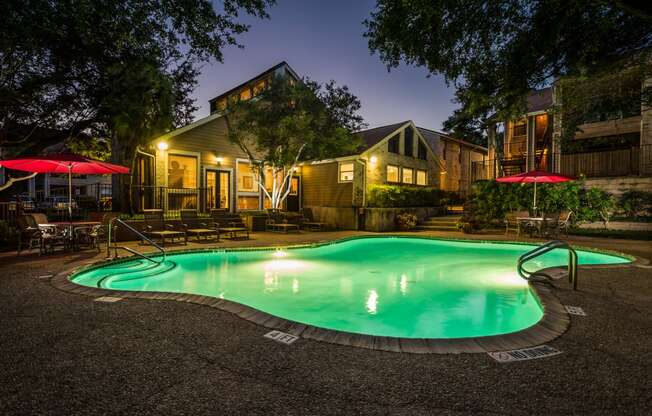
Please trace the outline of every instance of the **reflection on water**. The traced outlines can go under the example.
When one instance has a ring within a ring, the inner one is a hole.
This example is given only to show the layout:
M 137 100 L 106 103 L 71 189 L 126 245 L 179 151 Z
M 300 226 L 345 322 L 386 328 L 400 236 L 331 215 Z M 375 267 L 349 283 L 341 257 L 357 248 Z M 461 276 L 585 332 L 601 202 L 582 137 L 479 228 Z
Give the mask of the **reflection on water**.
M 191 293 L 219 297 L 242 303 L 286 319 L 332 329 L 377 335 L 422 338 L 448 338 L 492 335 L 516 331 L 532 325 L 542 317 L 542 309 L 526 282 L 516 274 L 516 260 L 532 246 L 505 244 L 482 244 L 402 238 L 376 238 L 359 240 L 311 249 L 202 253 L 170 256 L 178 265 L 167 273 L 139 278 L 141 262 L 132 262 L 131 280 L 105 279 L 107 287 L 119 290 L 143 290 Z M 116 272 L 116 268 L 107 267 L 85 272 L 74 279 L 77 283 L 94 286 L 108 274 Z M 540 267 L 566 264 L 567 252 L 554 251 L 537 259 Z M 622 262 L 619 258 L 578 251 L 581 264 L 591 263 Z

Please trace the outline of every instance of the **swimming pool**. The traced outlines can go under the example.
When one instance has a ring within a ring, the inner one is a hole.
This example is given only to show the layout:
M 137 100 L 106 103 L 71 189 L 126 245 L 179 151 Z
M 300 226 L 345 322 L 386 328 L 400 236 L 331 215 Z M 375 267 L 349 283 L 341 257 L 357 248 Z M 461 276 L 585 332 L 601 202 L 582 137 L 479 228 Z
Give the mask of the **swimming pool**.
M 532 249 L 532 245 L 397 237 L 356 238 L 314 247 L 267 250 L 202 251 L 168 255 L 164 264 L 156 265 L 141 259 L 110 263 L 74 274 L 70 280 L 81 285 L 125 291 L 171 292 L 204 295 L 240 303 L 281 318 L 326 329 L 378 336 L 409 338 L 464 338 L 506 334 L 522 330 L 535 324 L 543 317 L 543 306 L 527 281 L 519 277 L 516 271 L 516 261 L 520 255 Z M 625 257 L 578 250 L 579 264 L 614 264 L 631 262 Z M 531 269 L 567 264 L 567 252 L 559 248 L 529 263 Z

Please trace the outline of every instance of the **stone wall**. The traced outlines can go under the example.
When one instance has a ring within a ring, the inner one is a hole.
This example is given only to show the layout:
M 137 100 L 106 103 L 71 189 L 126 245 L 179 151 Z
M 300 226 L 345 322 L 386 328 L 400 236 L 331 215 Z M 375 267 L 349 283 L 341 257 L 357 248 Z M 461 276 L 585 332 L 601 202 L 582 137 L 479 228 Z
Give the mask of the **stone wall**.
M 598 187 L 616 196 L 617 196 L 628 190 L 634 190 L 652 192 L 652 177 L 615 177 L 611 178 L 600 178 L 588 179 L 584 182 L 586 187 Z
M 430 207 L 414 207 L 412 208 L 365 208 L 364 212 L 365 224 L 364 230 L 369 231 L 380 232 L 393 231 L 397 230 L 396 221 L 396 216 L 401 213 L 408 212 L 417 215 L 419 223 L 428 217 L 438 214 L 438 208 Z
M 334 228 L 346 229 L 353 230 L 357 230 L 357 216 L 358 208 L 352 207 L 339 207 L 317 206 L 311 206 L 305 205 L 306 208 L 311 208 L 315 221 L 326 223 L 329 227 Z

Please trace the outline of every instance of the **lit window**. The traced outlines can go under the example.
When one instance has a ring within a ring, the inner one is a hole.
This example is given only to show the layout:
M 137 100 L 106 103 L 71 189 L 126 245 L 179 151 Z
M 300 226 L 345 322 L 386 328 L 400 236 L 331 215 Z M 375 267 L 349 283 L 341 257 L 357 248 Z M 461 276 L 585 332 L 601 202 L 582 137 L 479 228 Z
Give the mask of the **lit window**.
M 391 165 L 387 165 L 387 182 L 399 182 L 399 170 L 398 166 Z
M 353 180 L 354 170 L 354 165 L 351 161 L 346 163 L 340 163 L 339 168 L 339 182 L 349 182 Z
M 403 168 L 402 173 L 402 182 L 408 184 L 412 184 L 413 182 L 413 173 L 414 173 L 413 169 L 407 168 Z
M 427 185 L 427 172 L 424 170 L 417 170 L 416 175 L 416 184 L 419 185 L 423 186 Z
M 225 97 L 217 102 L 217 109 L 221 111 L 225 110 L 227 106 L 227 101 Z
M 251 90 L 248 87 L 240 92 L 240 100 L 243 101 L 249 100 L 252 96 Z
M 253 91 L 253 95 L 256 96 L 257 96 L 265 90 L 265 80 L 261 80 L 254 85 L 252 89 Z
M 291 184 L 290 191 L 289 195 L 298 195 L 299 189 L 299 178 L 297 177 L 292 177 L 291 180 Z
M 238 162 L 238 171 L 237 176 L 238 178 L 237 183 L 238 187 L 238 191 L 249 192 L 258 192 L 258 184 L 255 177 L 254 173 L 249 163 L 245 162 Z
M 193 156 L 178 155 L 174 154 L 168 154 L 168 187 L 173 188 L 196 188 L 197 184 L 197 158 Z
M 238 196 L 237 201 L 238 210 L 255 210 L 259 209 L 259 198 L 256 196 Z

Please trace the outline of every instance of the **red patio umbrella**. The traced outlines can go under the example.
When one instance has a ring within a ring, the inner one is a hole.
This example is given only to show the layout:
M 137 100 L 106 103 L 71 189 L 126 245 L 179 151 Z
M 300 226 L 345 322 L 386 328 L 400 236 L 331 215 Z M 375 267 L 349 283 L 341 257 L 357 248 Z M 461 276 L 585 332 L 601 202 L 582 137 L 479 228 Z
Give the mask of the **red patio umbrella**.
M 43 173 L 68 173 L 69 197 L 68 206 L 70 219 L 72 216 L 72 174 L 127 174 L 130 170 L 126 167 L 101 161 L 75 154 L 50 154 L 52 155 L 34 156 L 26 156 L 18 159 L 4 160 L 0 160 L 0 166 L 12 169 L 30 172 Z
M 536 197 L 537 183 L 560 183 L 575 180 L 575 178 L 568 176 L 542 171 L 534 170 L 532 171 L 506 177 L 497 178 L 495 181 L 509 183 L 534 183 L 534 194 L 533 209 L 536 214 Z

